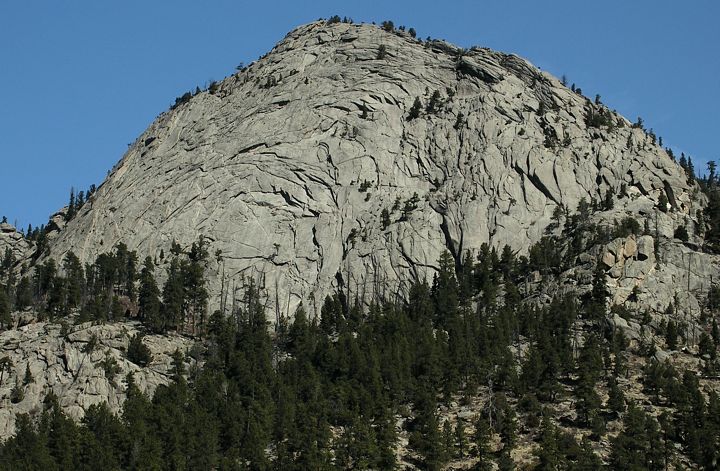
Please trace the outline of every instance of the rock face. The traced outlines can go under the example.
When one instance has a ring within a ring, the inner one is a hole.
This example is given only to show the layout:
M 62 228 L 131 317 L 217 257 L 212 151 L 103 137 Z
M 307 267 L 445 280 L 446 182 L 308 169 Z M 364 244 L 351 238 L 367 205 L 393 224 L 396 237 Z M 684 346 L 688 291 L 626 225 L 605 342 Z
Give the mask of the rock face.
M 169 383 L 173 352 L 177 349 L 184 353 L 191 348 L 192 341 L 178 336 L 163 336 L 147 335 L 142 341 L 151 351 L 152 359 L 149 365 L 141 367 L 128 360 L 125 355 L 130 337 L 137 333 L 138 324 L 130 322 L 92 326 L 88 323 L 70 327 L 63 333 L 59 324 L 36 323 L 0 333 L 0 358 L 8 357 L 13 364 L 9 372 L 3 373 L 0 383 L 0 439 L 13 435 L 16 413 L 35 413 L 42 409 L 42 400 L 52 391 L 58 398 L 64 412 L 74 419 L 82 418 L 86 409 L 91 405 L 106 402 L 113 412 L 118 412 L 125 398 L 127 374 L 132 373 L 140 390 L 151 395 L 158 385 Z M 117 366 L 115 374 L 107 375 L 103 362 L 114 362 Z M 12 402 L 12 390 L 17 387 L 22 391 L 22 401 Z M 97 346 L 91 351 L 86 347 L 94 336 L 97 340 Z M 27 368 L 33 377 L 29 382 L 25 382 Z
M 34 251 L 34 247 L 32 243 L 28 242 L 23 235 L 17 231 L 15 227 L 7 223 L 2 223 L 0 226 L 0 257 L 4 257 L 5 253 L 9 249 L 14 261 L 14 269 L 19 269 L 23 262 L 27 261 Z
M 302 301 L 311 313 L 317 312 L 324 296 L 339 288 L 367 300 L 405 292 L 414 279 L 432 278 L 439 255 L 447 248 L 457 259 L 487 243 L 524 251 L 541 237 L 557 207 L 576 208 L 581 198 L 599 200 L 612 194 L 615 215 L 622 211 L 650 218 L 664 192 L 673 211 L 661 229 L 670 238 L 677 221 L 694 218 L 696 208 L 685 173 L 647 134 L 621 117 L 575 93 L 519 57 L 480 48 L 464 50 L 440 41 L 420 42 L 401 32 L 390 33 L 372 25 L 312 23 L 292 31 L 264 58 L 163 114 L 139 137 L 92 198 L 54 240 L 51 254 L 58 258 L 71 249 L 86 262 L 122 241 L 142 255 L 167 254 L 174 239 L 186 247 L 204 233 L 210 243 L 210 254 L 220 249 L 222 257 L 211 261 L 211 296 L 247 276 L 257 279 L 279 311 L 292 313 Z M 590 116 L 607 114 L 612 126 L 596 124 Z M 646 241 L 635 241 L 635 251 L 648 250 Z M 626 243 L 621 257 L 635 257 Z M 614 270 L 616 259 L 606 261 Z M 412 110 L 417 99 L 423 106 Z

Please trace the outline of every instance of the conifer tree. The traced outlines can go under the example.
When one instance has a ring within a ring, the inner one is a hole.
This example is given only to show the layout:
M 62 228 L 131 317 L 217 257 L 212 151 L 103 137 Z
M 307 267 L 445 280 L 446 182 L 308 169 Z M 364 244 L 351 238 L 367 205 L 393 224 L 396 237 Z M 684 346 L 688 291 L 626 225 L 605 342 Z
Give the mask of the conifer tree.
M 625 409 L 625 397 L 623 391 L 619 387 L 615 378 L 611 377 L 609 381 L 609 392 L 608 407 L 613 413 L 618 414 L 622 413 Z
M 491 430 L 488 423 L 484 417 L 480 416 L 475 423 L 475 432 L 474 436 L 475 448 L 474 454 L 478 459 L 476 466 L 477 471 L 484 471 L 492 469 L 491 452 L 490 448 Z
M 189 311 L 191 332 L 195 334 L 198 329 L 202 331 L 204 327 L 207 308 L 208 297 L 208 293 L 205 287 L 205 264 L 208 258 L 208 252 L 204 238 L 200 237 L 197 242 L 194 242 L 188 255 L 188 263 L 182 264 L 182 271 L 183 285 L 187 307 L 187 311 Z
M 543 416 L 540 432 L 540 445 L 536 452 L 539 459 L 539 464 L 535 469 L 539 471 L 546 471 L 563 469 L 566 465 L 564 457 L 561 452 L 558 437 L 559 433 L 556 426 L 552 422 L 546 412 Z
M 603 365 L 598 338 L 594 334 L 587 337 L 582 349 L 578 362 L 578 381 L 575 389 L 575 393 L 578 399 L 576 406 L 580 420 L 583 424 L 596 426 L 591 419 L 597 419 L 601 401 L 595 389 L 595 386 L 602 372 Z
M 12 321 L 11 314 L 11 305 L 10 300 L 4 287 L 0 284 L 0 327 L 8 329 Z
M 66 279 L 66 303 L 69 310 L 80 306 L 83 300 L 85 277 L 84 270 L 78 257 L 71 251 L 65 255 L 63 262 L 63 269 Z
M 468 445 L 467 437 L 466 437 L 464 424 L 459 420 L 456 423 L 454 431 L 454 442 L 456 447 L 456 451 L 455 456 L 462 459 L 466 456 Z
M 71 187 L 69 200 L 68 207 L 65 217 L 66 220 L 69 221 L 73 218 L 76 212 L 76 202 L 74 188 L 72 188 Z
M 440 470 L 448 458 L 440 430 L 439 422 L 437 414 L 435 410 L 435 402 L 428 390 L 418 395 L 418 400 L 416 406 L 416 416 L 413 427 L 414 429 L 410 437 L 410 446 L 422 456 L 424 467 L 429 470 Z
M 152 331 L 160 333 L 164 330 L 165 326 L 164 320 L 162 317 L 162 305 L 160 299 L 160 291 L 155 280 L 154 275 L 155 265 L 150 257 L 146 257 L 140 275 L 138 299 L 139 305 L 139 315 L 144 324 L 148 326 Z
M 678 345 L 677 343 L 678 339 L 678 327 L 676 323 L 672 320 L 668 320 L 665 331 L 665 339 L 668 350 L 676 350 Z
M 176 329 L 180 327 L 184 321 L 185 309 L 185 295 L 180 261 L 176 255 L 172 260 L 168 269 L 167 278 L 162 291 L 162 307 L 160 312 L 159 321 L 156 325 L 157 327 L 156 331 L 161 332 L 171 329 Z
M 139 333 L 130 338 L 127 350 L 127 358 L 132 362 L 142 367 L 146 366 L 151 362 L 152 358 L 150 349 L 142 342 L 142 337 Z

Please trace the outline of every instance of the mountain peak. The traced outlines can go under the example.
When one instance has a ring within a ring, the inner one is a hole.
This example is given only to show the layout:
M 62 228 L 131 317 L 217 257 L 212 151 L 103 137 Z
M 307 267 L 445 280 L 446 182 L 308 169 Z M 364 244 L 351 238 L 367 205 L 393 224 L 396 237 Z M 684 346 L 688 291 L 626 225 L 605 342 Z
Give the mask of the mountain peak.
M 433 278 L 441 254 L 447 249 L 458 262 L 485 244 L 500 248 L 506 244 L 522 254 L 543 237 L 558 210 L 573 211 L 581 201 L 615 201 L 610 219 L 637 212 L 648 218 L 664 194 L 674 207 L 673 219 L 695 217 L 692 189 L 683 170 L 646 133 L 613 112 L 575 92 L 521 58 L 483 48 L 462 49 L 440 40 L 422 41 L 405 32 L 368 24 L 314 22 L 294 29 L 266 55 L 236 73 L 177 104 L 171 111 L 160 116 L 138 139 L 91 200 L 59 235 L 51 253 L 58 257 L 71 250 L 87 261 L 121 241 L 134 250 L 157 256 L 175 241 L 187 247 L 202 233 L 223 256 L 211 270 L 213 292 L 219 295 L 227 283 L 247 277 L 256 279 L 278 311 L 291 313 L 303 302 L 315 313 L 325 295 L 339 289 L 367 301 L 406 293 L 412 281 Z M 672 237 L 673 220 L 659 229 Z

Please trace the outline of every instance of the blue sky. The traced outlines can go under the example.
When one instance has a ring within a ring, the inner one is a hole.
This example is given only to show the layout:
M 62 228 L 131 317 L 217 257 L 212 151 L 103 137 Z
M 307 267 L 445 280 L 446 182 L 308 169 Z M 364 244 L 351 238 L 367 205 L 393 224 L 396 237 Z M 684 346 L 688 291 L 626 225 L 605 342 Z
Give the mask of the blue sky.
M 465 47 L 478 45 L 521 55 L 543 69 L 577 84 L 588 97 L 599 93 L 605 103 L 633 120 L 639 115 L 670 147 L 691 154 L 698 170 L 709 160 L 720 159 L 716 138 L 720 124 L 720 30 L 720 2 L 709 0 L 682 2 L 666 0 L 608 0 L 601 2 L 532 0 L 476 1 L 388 1 L 367 0 L 242 2 L 226 0 L 125 0 L 121 2 L 8 0 L 0 5 L 0 214 L 22 227 L 39 224 L 67 202 L 70 187 L 82 189 L 101 182 L 130 144 L 179 94 L 230 74 L 239 62 L 249 63 L 266 52 L 295 26 L 335 14 L 366 22 L 387 20 L 416 29 L 421 37 L 442 38 Z

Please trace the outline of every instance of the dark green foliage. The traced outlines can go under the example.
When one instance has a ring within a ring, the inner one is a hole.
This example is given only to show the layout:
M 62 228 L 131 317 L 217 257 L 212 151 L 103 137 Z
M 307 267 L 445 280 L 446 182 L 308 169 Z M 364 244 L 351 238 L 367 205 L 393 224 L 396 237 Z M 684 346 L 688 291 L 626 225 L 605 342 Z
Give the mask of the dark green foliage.
M 626 406 L 625 401 L 625 397 L 623 392 L 618 385 L 616 380 L 613 377 L 609 382 L 609 392 L 608 407 L 613 413 L 618 414 L 624 412 Z
M 23 381 L 23 385 L 28 385 L 34 383 L 34 378 L 30 370 L 29 366 L 27 367 L 26 368 L 25 373 Z
M 142 335 L 137 334 L 130 338 L 127 350 L 127 356 L 128 360 L 138 365 L 143 367 L 148 365 L 152 359 L 151 351 L 142 341 Z
M 677 324 L 673 320 L 669 320 L 666 325 L 665 334 L 665 339 L 668 350 L 676 350 L 678 345 L 678 337 L 679 333 Z
M 676 238 L 684 242 L 688 242 L 689 236 L 686 228 L 685 225 L 680 225 L 675 229 L 673 237 Z
M 529 270 L 537 270 L 543 273 L 549 273 L 557 271 L 561 265 L 562 257 L 560 246 L 550 236 L 543 236 L 538 243 L 534 244 L 530 249 L 529 254 Z
M 436 89 L 431 96 L 426 106 L 425 111 L 429 114 L 434 114 L 438 112 L 440 107 L 442 104 L 442 100 L 440 92 Z
M 0 285 L 0 327 L 5 328 L 9 328 L 12 322 L 11 315 L 11 304 L 10 299 L 7 293 L 6 288 Z
M 410 446 L 422 456 L 424 468 L 430 470 L 439 470 L 448 459 L 447 450 L 443 443 L 442 436 L 439 427 L 439 423 L 435 408 L 435 401 L 431 399 L 428 395 L 424 394 L 420 396 L 416 408 L 416 417 L 412 425 L 412 432 L 410 436 Z
M 167 278 L 162 291 L 162 304 L 158 310 L 156 303 L 156 292 L 152 275 L 151 260 L 146 259 L 141 287 L 144 291 L 144 306 L 149 310 L 146 314 L 148 324 L 155 332 L 164 332 L 168 330 L 181 330 L 193 335 L 202 334 L 205 327 L 208 295 L 205 285 L 204 273 L 209 254 L 202 236 L 197 242 L 192 244 L 190 251 L 186 258 L 180 256 L 181 250 L 178 245 L 172 248 L 174 256 L 170 263 L 167 273 Z
M 611 191 L 607 190 L 603 199 L 603 207 L 602 209 L 607 211 L 613 209 L 614 205 L 613 195 Z
M 607 287 L 606 274 L 602 262 L 598 260 L 593 275 L 592 288 L 587 304 L 587 318 L 596 322 L 599 322 L 605 318 L 607 314 L 607 298 L 611 295 Z
M 411 108 L 410 109 L 407 117 L 407 121 L 411 121 L 419 117 L 421 111 L 423 107 L 422 103 L 419 97 L 416 97 Z
M 103 368 L 104 373 L 110 384 L 115 385 L 115 377 L 121 370 L 114 357 L 113 357 L 107 353 L 102 361 L 97 365 Z
M 539 447 L 536 453 L 539 460 L 539 463 L 536 469 L 539 471 L 548 471 L 560 469 L 565 469 L 568 463 L 565 457 L 561 452 L 560 447 L 560 432 L 547 415 L 543 419 L 540 434 Z
M 627 237 L 632 234 L 635 235 L 640 235 L 642 234 L 640 223 L 634 218 L 629 216 L 622 219 L 619 224 L 617 224 L 613 232 L 613 237 Z
M 389 227 L 391 223 L 390 215 L 389 211 L 385 208 L 384 207 L 381 213 L 381 224 L 382 230 L 388 229 L 386 228 Z
M 63 263 L 63 269 L 66 279 L 66 309 L 69 310 L 79 307 L 83 300 L 85 294 L 84 291 L 85 273 L 81 263 L 77 256 L 71 251 L 66 254 Z
M 387 49 L 385 45 L 383 44 L 381 44 L 378 48 L 376 59 L 381 60 L 385 58 L 387 54 Z
M 365 180 L 360 184 L 358 191 L 361 192 L 365 192 L 372 187 L 372 183 L 370 182 L 371 181 Z
M 603 268 L 598 264 L 590 294 L 581 300 L 570 295 L 531 305 L 522 302 L 526 274 L 531 266 L 551 273 L 573 256 L 552 247 L 557 238 L 549 236 L 545 242 L 518 259 L 513 249 L 482 246 L 475 255 L 442 253 L 432 287 L 422 280 L 410 286 L 407 300 L 390 302 L 380 293 L 372 306 L 361 306 L 350 286 L 328 297 L 310 319 L 301 306 L 290 323 L 283 315 L 271 335 L 266 317 L 264 295 L 252 281 L 246 281 L 230 306 L 203 320 L 208 300 L 203 281 L 208 249 L 202 239 L 185 252 L 175 245 L 161 304 L 152 259 L 146 258 L 138 277 L 128 249 L 120 247 L 85 268 L 78 309 L 109 318 L 124 315 L 117 310 L 136 293 L 140 319 L 153 330 L 173 329 L 203 337 L 199 351 L 173 354 L 172 384 L 158 387 L 152 400 L 141 394 L 131 375 L 127 379 L 127 399 L 120 417 L 113 416 L 104 405 L 91 408 L 80 426 L 63 416 L 52 396 L 37 422 L 18 417 L 18 435 L 0 446 L 0 465 L 19 470 L 38 465 L 50 469 L 90 469 L 99 462 L 112 469 L 396 469 L 397 414 L 404 416 L 414 460 L 425 469 L 442 469 L 450 459 L 478 458 L 476 469 L 513 469 L 511 454 L 520 434 L 539 440 L 539 469 L 598 469 L 601 464 L 589 441 L 577 442 L 542 411 L 542 402 L 566 401 L 572 389 L 576 399 L 577 423 L 594 440 L 605 436 L 605 421 L 623 417 L 626 429 L 613 443 L 612 469 L 655 469 L 670 458 L 677 442 L 695 465 L 711 469 L 716 459 L 720 400 L 711 394 L 706 399 L 694 375 L 679 376 L 670 366 L 649 360 L 642 383 L 654 403 L 675 408 L 659 422 L 625 409 L 625 398 L 616 378 L 626 370 L 625 350 L 629 344 L 621 333 L 604 330 L 608 295 Z M 581 201 L 577 214 L 558 212 L 557 228 L 577 252 L 621 233 L 636 233 L 639 224 L 625 219 L 613 228 L 600 230 L 585 223 L 593 204 Z M 50 263 L 38 267 L 32 301 L 52 306 L 52 315 L 61 315 L 63 302 L 50 301 L 58 289 L 67 305 L 77 264 L 69 256 L 60 271 Z M 449 420 L 439 412 L 458 396 L 472 400 L 480 387 L 488 391 L 474 424 Z M 140 334 L 132 337 L 127 349 L 127 359 L 142 366 L 151 362 Z M 100 362 L 109 380 L 118 383 L 117 363 L 108 355 Z M 719 333 L 701 337 L 701 355 L 713 355 Z M 12 400 L 20 400 L 27 383 L 11 376 Z M 13 368 L 8 359 L 0 360 L 0 384 Z M 597 390 L 606 383 L 610 399 L 604 408 Z M 83 350 L 88 356 L 99 347 L 98 338 L 91 338 Z M 419 202 L 417 195 L 404 204 L 408 215 Z M 720 295 L 711 291 L 707 304 L 716 309 Z M 585 341 L 576 345 L 578 324 L 585 329 Z M 616 308 L 613 313 L 629 318 L 636 314 Z M 494 434 L 501 439 L 495 452 L 490 450 Z M 202 369 L 193 366 L 192 357 L 203 361 Z
M 15 301 L 15 309 L 19 310 L 23 310 L 31 305 L 33 296 L 31 284 L 30 280 L 26 276 L 20 279 L 16 288 Z
M 591 107 L 587 112 L 585 120 L 587 126 L 599 128 L 606 127 L 611 128 L 614 124 L 612 114 L 606 107 L 600 106 L 598 107 Z M 600 105 L 598 102 L 596 105 Z
M 174 103 L 171 107 L 171 109 L 174 109 L 190 101 L 190 100 L 193 96 L 193 92 L 185 92 L 184 94 L 179 97 L 176 98 Z
M 139 316 L 143 323 L 155 332 L 162 332 L 164 328 L 164 324 L 162 316 L 162 304 L 160 300 L 160 291 L 154 277 L 154 272 L 155 266 L 151 258 L 147 257 L 144 262 L 139 279 L 139 291 L 138 295 L 139 311 Z
M 575 391 L 577 402 L 576 408 L 580 422 L 585 425 L 591 427 L 595 430 L 598 426 L 599 412 L 601 401 L 596 391 L 596 384 L 601 376 L 603 367 L 603 363 L 599 340 L 596 336 L 590 335 L 585 341 L 578 360 L 578 379 Z
M 393 21 L 387 20 L 386 20 L 382 22 L 381 27 L 384 31 L 389 32 L 394 32 L 395 28 Z
M 16 382 L 10 393 L 10 399 L 11 403 L 16 404 L 23 401 L 24 399 L 24 392 L 22 387 L 20 383 Z
M 709 335 L 705 332 L 703 332 L 700 337 L 698 345 L 699 354 L 702 356 L 706 355 L 712 359 L 714 359 L 716 355 L 716 347 L 713 341 Z
M 93 352 L 94 352 L 98 345 L 98 339 L 96 335 L 92 333 L 92 335 L 86 344 L 82 347 L 81 351 L 87 355 L 92 353 Z
M 511 456 L 511 449 L 507 447 L 504 447 L 501 452 L 499 457 L 497 461 L 498 469 L 500 471 L 513 471 L 516 469 L 515 464 Z
M 491 455 L 490 448 L 491 430 L 488 423 L 484 417 L 480 416 L 475 424 L 474 442 L 475 444 L 475 456 L 479 459 L 475 469 L 482 470 L 487 470 L 491 469 Z
M 168 330 L 178 329 L 183 319 L 184 315 L 185 294 L 184 292 L 182 271 L 180 261 L 177 256 L 172 259 L 167 272 L 167 278 L 162 291 L 162 297 L 163 301 L 160 319 L 154 325 L 157 332 L 164 332 Z
M 408 219 L 410 214 L 416 209 L 418 204 L 420 200 L 417 193 L 414 193 L 412 197 L 406 201 L 402 209 L 402 215 L 400 221 L 404 221 Z
M 656 420 L 648 416 L 635 405 L 631 403 L 623 420 L 624 430 L 612 441 L 612 453 L 609 461 L 614 470 L 655 470 L 659 471 L 665 469 L 665 465 L 662 453 L 663 448 L 658 425 Z

